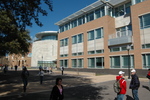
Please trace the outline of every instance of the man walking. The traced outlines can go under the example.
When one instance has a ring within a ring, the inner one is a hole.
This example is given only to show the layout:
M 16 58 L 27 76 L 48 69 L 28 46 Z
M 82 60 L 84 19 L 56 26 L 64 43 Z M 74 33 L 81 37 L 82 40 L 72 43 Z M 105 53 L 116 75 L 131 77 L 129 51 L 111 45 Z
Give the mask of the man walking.
M 138 89 L 140 86 L 140 82 L 138 76 L 136 75 L 136 71 L 137 70 L 133 69 L 131 71 L 131 77 L 132 77 L 129 88 L 132 89 L 132 93 L 134 100 L 139 100 L 138 93 Z
M 116 76 L 116 81 L 119 81 L 120 87 L 120 91 L 121 92 L 117 93 L 117 100 L 124 100 L 124 96 L 126 93 L 126 82 L 124 78 L 124 76 L 125 72 L 121 71 L 119 71 L 119 76 Z
M 149 92 L 150 90 L 150 69 L 148 69 L 147 77 L 149 80 Z

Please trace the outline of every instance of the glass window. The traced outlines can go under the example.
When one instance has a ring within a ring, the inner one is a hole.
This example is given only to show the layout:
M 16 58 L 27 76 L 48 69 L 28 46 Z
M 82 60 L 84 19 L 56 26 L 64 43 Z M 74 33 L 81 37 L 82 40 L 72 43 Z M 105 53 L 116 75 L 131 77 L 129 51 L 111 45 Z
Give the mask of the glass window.
M 95 32 L 95 37 L 96 39 L 104 37 L 103 36 L 103 31 L 102 30 L 104 29 L 100 28 L 98 29 L 96 29 Z
M 130 60 L 129 57 L 130 56 L 122 56 L 122 67 L 124 68 L 128 68 L 130 62 L 128 61 Z
M 120 68 L 120 56 L 113 56 L 115 57 L 111 57 L 111 68 Z
M 63 66 L 63 60 L 60 60 L 60 66 Z
M 83 59 L 78 59 L 78 68 L 82 68 L 83 66 Z
M 88 54 L 95 54 L 95 51 L 88 51 Z
M 88 40 L 94 40 L 94 30 L 90 31 L 88 33 Z
M 125 10 L 126 14 L 130 13 L 130 9 L 131 3 L 130 1 L 129 3 L 125 4 Z
M 64 39 L 60 40 L 60 45 L 61 47 L 64 46 L 64 40 L 62 40 Z
M 77 56 L 77 53 L 72 53 L 72 56 Z
M 76 44 L 77 42 L 77 35 L 73 36 L 72 37 L 72 44 Z
M 140 19 L 140 27 L 141 29 L 145 28 L 149 28 L 150 26 L 150 13 L 139 17 Z
M 83 52 L 79 52 L 78 55 L 83 55 Z
M 76 27 L 77 25 L 77 19 L 76 19 L 71 22 L 72 28 Z
M 101 17 L 104 16 L 105 16 L 105 11 L 104 7 L 101 7 L 100 9 Z
M 79 34 L 78 37 L 78 43 L 84 42 L 83 41 L 83 34 Z
M 113 52 L 120 51 L 120 48 L 118 47 L 113 47 L 115 48 L 110 48 L 110 51 Z
M 95 12 L 95 17 L 96 19 L 100 17 L 100 9 L 97 9 Z
M 95 58 L 88 58 L 88 67 L 91 68 L 95 68 Z
M 67 46 L 68 44 L 68 38 L 64 39 L 64 46 Z
M 87 22 L 94 20 L 94 12 L 92 12 L 86 15 Z
M 96 53 L 104 53 L 104 50 L 96 50 Z
M 143 64 L 143 68 L 150 68 L 150 54 L 143 54 L 142 57 Z
M 76 59 L 72 59 L 72 67 L 75 68 L 77 67 L 77 60 Z
M 68 60 L 64 60 L 64 67 L 68 67 Z
M 103 68 L 104 66 L 104 58 L 103 57 L 100 57 L 96 58 L 96 67 L 99 68 Z

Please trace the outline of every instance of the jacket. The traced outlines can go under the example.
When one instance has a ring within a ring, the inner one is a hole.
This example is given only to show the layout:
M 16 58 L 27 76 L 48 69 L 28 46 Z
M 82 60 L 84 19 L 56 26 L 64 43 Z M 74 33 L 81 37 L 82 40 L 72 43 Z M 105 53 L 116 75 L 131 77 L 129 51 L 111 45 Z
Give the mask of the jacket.
M 48 100 L 63 100 L 64 96 L 63 91 L 63 86 L 61 84 L 62 90 L 62 94 L 60 94 L 60 92 L 57 86 L 58 85 L 55 85 L 52 90 L 51 94 L 50 95 L 50 99 Z
M 120 91 L 118 94 L 126 94 L 126 83 L 125 79 L 121 76 L 116 76 L 116 80 L 121 80 L 119 81 L 121 90 Z
M 134 90 L 135 88 L 137 91 L 140 86 L 140 82 L 138 76 L 135 74 L 130 76 L 132 77 L 129 88 Z

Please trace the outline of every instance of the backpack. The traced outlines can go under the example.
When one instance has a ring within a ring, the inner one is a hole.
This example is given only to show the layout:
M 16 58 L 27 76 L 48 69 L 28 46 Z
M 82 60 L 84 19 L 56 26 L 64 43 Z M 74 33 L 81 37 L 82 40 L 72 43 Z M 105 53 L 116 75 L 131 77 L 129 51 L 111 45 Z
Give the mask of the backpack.
M 114 92 L 119 93 L 121 89 L 120 87 L 120 83 L 121 77 L 118 81 L 117 79 L 113 85 L 114 91 Z

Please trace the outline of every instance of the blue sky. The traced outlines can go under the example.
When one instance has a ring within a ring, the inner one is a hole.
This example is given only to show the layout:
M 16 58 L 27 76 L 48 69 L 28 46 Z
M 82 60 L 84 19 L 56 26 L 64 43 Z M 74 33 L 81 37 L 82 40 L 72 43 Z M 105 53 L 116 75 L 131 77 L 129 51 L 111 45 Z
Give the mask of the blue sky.
M 53 3 L 53 9 L 52 13 L 51 11 L 48 11 L 48 16 L 41 16 L 39 17 L 41 22 L 44 24 L 42 27 L 40 27 L 35 24 L 34 23 L 32 27 L 28 27 L 26 28 L 30 31 L 30 35 L 33 39 L 34 38 L 36 33 L 44 31 L 58 31 L 58 27 L 57 25 L 53 25 L 57 22 L 70 15 L 83 8 L 95 2 L 96 1 L 98 0 L 51 0 Z M 42 5 L 42 8 L 48 10 L 48 8 L 44 5 Z

